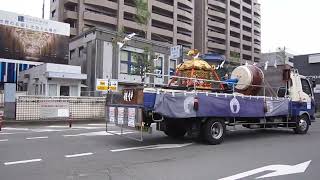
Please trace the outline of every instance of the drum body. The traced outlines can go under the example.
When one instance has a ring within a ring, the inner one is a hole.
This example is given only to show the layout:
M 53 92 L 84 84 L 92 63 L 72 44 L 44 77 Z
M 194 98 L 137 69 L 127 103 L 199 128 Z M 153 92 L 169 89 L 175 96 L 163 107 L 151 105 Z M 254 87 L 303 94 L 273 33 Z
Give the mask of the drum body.
M 251 95 L 253 96 L 257 95 L 262 87 L 261 86 L 264 80 L 264 76 L 263 71 L 259 68 L 255 66 L 251 65 L 246 65 L 244 66 L 240 66 L 233 70 L 232 74 L 231 75 L 231 79 L 238 79 L 238 83 L 237 84 L 235 87 L 235 91 L 245 95 Z

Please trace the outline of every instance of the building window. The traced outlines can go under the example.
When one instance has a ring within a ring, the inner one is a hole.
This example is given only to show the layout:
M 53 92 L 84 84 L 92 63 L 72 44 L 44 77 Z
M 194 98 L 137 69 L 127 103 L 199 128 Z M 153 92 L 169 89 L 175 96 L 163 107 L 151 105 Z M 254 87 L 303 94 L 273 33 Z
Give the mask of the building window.
M 177 60 L 171 59 L 170 58 L 169 71 L 170 76 L 174 76 L 175 74 L 175 73 L 177 66 Z
M 70 94 L 70 87 L 68 86 L 60 86 L 60 96 L 69 96 Z
M 49 91 L 49 96 L 57 96 L 57 84 L 49 84 L 49 90 L 48 93 Z
M 163 57 L 159 57 L 155 60 L 154 64 L 155 70 L 154 68 L 155 72 L 153 73 L 161 75 L 163 74 Z M 157 76 L 157 78 L 162 78 L 162 76 Z
M 84 53 L 84 47 L 82 46 L 78 48 L 80 49 L 79 50 L 78 57 L 82 57 Z
M 71 50 L 70 53 L 70 59 L 71 59 L 75 58 L 76 54 L 75 50 Z
M 73 84 L 70 88 L 70 96 L 78 96 L 78 86 L 74 85 Z
M 120 53 L 120 73 L 123 74 L 137 75 L 140 73 L 136 70 L 138 70 L 136 66 L 140 63 L 138 62 L 142 60 L 141 59 L 142 54 L 137 53 L 123 50 Z
M 56 11 L 57 10 L 53 10 L 51 13 L 51 17 L 55 17 Z

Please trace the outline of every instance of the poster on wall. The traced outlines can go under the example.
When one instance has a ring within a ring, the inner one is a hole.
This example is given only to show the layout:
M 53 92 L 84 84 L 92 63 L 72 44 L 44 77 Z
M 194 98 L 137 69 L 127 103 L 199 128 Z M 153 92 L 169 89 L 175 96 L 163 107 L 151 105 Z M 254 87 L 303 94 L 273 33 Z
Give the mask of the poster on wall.
M 40 107 L 39 111 L 40 113 L 40 117 L 41 119 L 54 118 L 65 118 L 69 117 L 69 103 L 67 102 L 40 102 Z
M 69 46 L 68 42 L 70 33 L 70 24 L 64 23 L 28 16 L 18 14 L 0 10 L 0 59 L 10 59 L 30 61 L 39 62 L 44 62 L 64 64 L 68 63 Z

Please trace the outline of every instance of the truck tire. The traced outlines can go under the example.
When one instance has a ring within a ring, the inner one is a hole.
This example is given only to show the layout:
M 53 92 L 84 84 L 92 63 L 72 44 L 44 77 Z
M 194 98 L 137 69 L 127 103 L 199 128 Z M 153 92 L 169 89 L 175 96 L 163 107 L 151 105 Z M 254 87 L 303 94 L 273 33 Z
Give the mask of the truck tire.
M 206 140 L 208 144 L 215 145 L 219 144 L 223 141 L 226 131 L 226 126 L 224 120 L 218 119 L 208 119 L 204 125 L 203 130 L 204 139 Z
M 166 126 L 166 128 L 164 132 L 166 135 L 172 138 L 180 138 L 184 137 L 186 133 L 186 129 L 182 126 L 177 123 L 167 123 Z
M 309 126 L 309 117 L 306 115 L 301 115 L 303 116 L 299 116 L 296 123 L 296 127 L 293 129 L 296 134 L 306 134 L 308 132 Z

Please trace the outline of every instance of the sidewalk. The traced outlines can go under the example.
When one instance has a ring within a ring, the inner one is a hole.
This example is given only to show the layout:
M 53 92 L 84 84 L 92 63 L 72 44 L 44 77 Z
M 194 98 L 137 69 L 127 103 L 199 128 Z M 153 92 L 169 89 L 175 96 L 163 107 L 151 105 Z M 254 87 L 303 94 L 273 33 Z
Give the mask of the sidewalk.
M 59 124 L 68 125 L 69 123 L 69 121 L 67 120 L 22 120 L 3 120 L 3 126 L 9 126 L 7 125 L 14 126 L 22 126 L 37 125 L 41 126 L 42 125 L 55 125 Z M 103 119 L 87 119 L 83 120 L 79 119 L 74 119 L 73 121 L 72 119 L 72 124 L 92 123 L 103 123 L 106 121 Z

